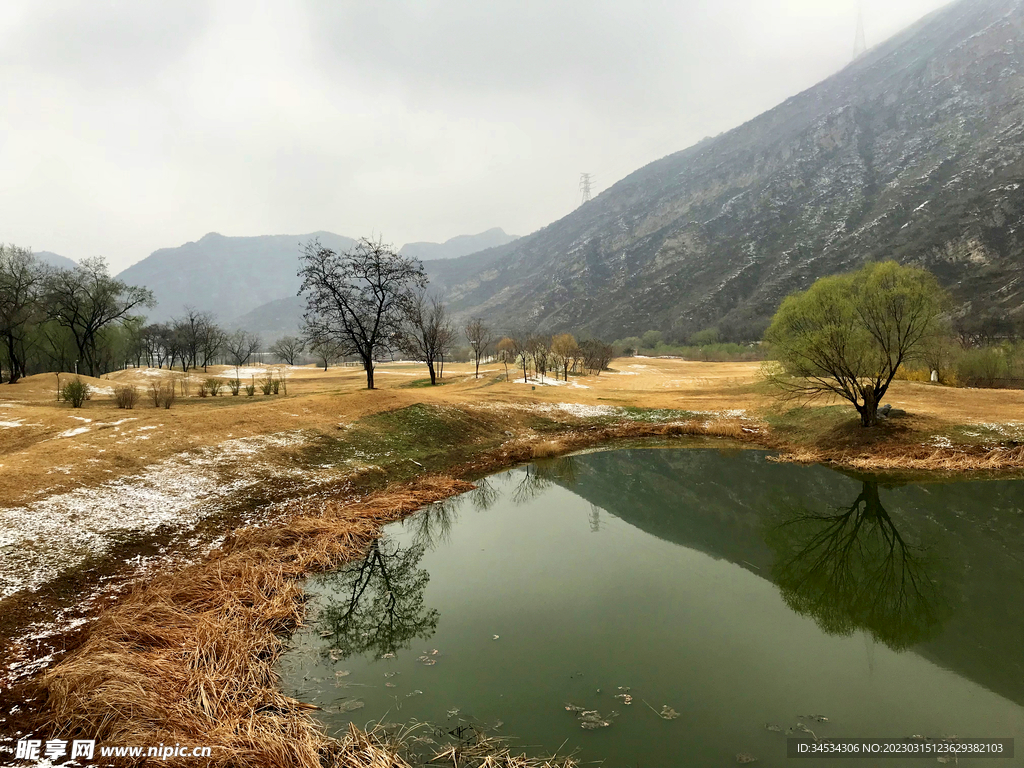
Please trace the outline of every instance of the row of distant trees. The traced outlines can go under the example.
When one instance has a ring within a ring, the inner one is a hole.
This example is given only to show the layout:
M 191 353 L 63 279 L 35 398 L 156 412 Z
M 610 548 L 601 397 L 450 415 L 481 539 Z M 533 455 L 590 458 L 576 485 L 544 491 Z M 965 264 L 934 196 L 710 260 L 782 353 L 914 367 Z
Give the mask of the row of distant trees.
M 266 350 L 259 336 L 242 330 L 230 331 L 220 326 L 213 315 L 186 307 L 182 316 L 165 323 L 147 324 L 142 312 L 155 304 L 150 290 L 130 285 L 111 276 L 103 259 L 87 259 L 72 268 L 53 267 L 39 260 L 29 249 L 0 243 L 0 380 L 14 383 L 27 375 L 48 371 L 74 371 L 94 376 L 127 365 L 176 368 L 185 372 L 213 364 L 243 365 L 265 351 L 290 364 L 295 364 L 304 352 L 328 361 L 335 361 L 335 351 L 294 337 L 281 338 Z
M 427 294 L 428 281 L 420 261 L 397 253 L 380 240 L 363 239 L 348 251 L 337 253 L 313 239 L 304 246 L 299 274 L 302 280 L 300 291 L 305 300 L 303 340 L 312 348 L 332 351 L 336 356 L 355 357 L 363 365 L 369 390 L 374 388 L 375 363 L 397 352 L 426 363 L 432 385 L 437 383 L 461 333 L 466 339 L 479 376 L 480 362 L 493 356 L 508 366 L 522 369 L 524 380 L 528 379 L 530 369 L 542 377 L 553 371 L 567 378 L 570 371 L 603 371 L 613 356 L 612 346 L 593 339 L 577 342 L 569 333 L 552 338 L 518 329 L 500 336 L 480 318 L 473 318 L 461 329 L 457 329 L 441 298 Z

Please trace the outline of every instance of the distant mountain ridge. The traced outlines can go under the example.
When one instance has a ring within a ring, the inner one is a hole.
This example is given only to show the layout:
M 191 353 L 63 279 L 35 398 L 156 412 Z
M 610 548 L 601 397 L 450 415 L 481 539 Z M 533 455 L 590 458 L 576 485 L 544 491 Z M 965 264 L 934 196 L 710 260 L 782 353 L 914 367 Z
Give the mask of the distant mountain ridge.
M 185 306 L 192 306 L 201 311 L 211 311 L 221 320 L 238 317 L 266 303 L 295 294 L 300 284 L 297 273 L 300 248 L 310 240 L 317 237 L 326 247 L 344 251 L 356 242 L 350 238 L 323 231 L 299 235 L 274 235 L 250 237 L 228 237 L 215 233 L 209 233 L 197 241 L 174 248 L 161 249 L 121 272 L 118 277 L 130 284 L 148 287 L 154 292 L 158 305 L 148 314 L 152 322 L 164 321 L 181 314 Z
M 502 259 L 449 286 L 450 305 L 459 316 L 482 315 L 502 329 L 518 325 L 548 332 L 570 330 L 615 338 L 657 328 L 678 338 L 715 325 L 731 337 L 757 338 L 783 297 L 825 275 L 853 269 L 866 261 L 891 258 L 932 269 L 965 308 L 987 302 L 1013 315 L 1024 312 L 1024 3 L 1020 0 L 961 0 L 929 16 L 832 77 L 740 127 L 643 167 L 562 219 L 507 246 Z
M 518 239 L 518 236 L 506 234 L 503 229 L 496 227 L 475 235 L 462 235 L 454 237 L 442 243 L 421 242 L 407 243 L 400 250 L 401 254 L 418 258 L 424 261 L 431 260 L 456 258 L 510 243 Z
M 45 264 L 63 269 L 72 269 L 78 266 L 76 262 L 68 258 L 52 252 L 46 251 L 34 251 L 34 256 L 39 260 Z

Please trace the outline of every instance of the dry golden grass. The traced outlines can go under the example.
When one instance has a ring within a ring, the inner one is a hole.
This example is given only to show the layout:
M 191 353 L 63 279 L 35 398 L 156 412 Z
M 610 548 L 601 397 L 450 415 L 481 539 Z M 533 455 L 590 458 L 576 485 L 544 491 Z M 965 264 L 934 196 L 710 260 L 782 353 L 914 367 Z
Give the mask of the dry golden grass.
M 384 734 L 353 730 L 340 742 L 328 741 L 303 704 L 281 694 L 273 667 L 283 649 L 283 636 L 303 620 L 303 599 L 297 580 L 308 574 L 328 570 L 361 553 L 386 524 L 425 504 L 470 488 L 466 482 L 445 477 L 427 477 L 359 500 L 295 502 L 273 525 L 240 529 L 205 560 L 140 585 L 97 619 L 85 642 L 38 681 L 46 700 L 40 731 L 124 744 L 214 744 L 214 766 L 406 766 Z M 303 429 L 329 434 L 365 415 L 422 402 L 461 407 L 562 403 L 715 411 L 742 409 L 753 413 L 769 404 L 757 381 L 757 363 L 725 364 L 633 359 L 613 362 L 619 372 L 577 380 L 581 387 L 537 387 L 499 380 L 496 366 L 476 380 L 465 366 L 450 366 L 445 387 L 403 388 L 425 372 L 417 366 L 382 366 L 379 391 L 366 392 L 360 369 L 290 371 L 289 396 L 181 399 L 170 411 L 154 409 L 144 401 L 133 411 L 116 410 L 111 401 L 96 397 L 78 412 L 52 402 L 52 382 L 37 376 L 0 393 L 0 420 L 17 417 L 37 426 L 17 426 L 0 455 L 0 492 L 9 503 L 74 486 L 96 484 L 189 449 L 239 437 Z M 452 476 L 476 476 L 502 467 L 615 439 L 646 436 L 709 435 L 773 445 L 764 424 L 729 416 L 701 415 L 668 423 L 627 422 L 569 428 L 553 437 L 514 436 L 499 448 L 450 469 Z M 794 461 L 826 461 L 861 468 L 952 470 L 1024 467 L 1024 449 L 936 449 L 903 440 L 888 446 L 830 448 L 777 445 Z M 951 423 L 1015 421 L 1024 403 L 1024 392 L 953 390 L 902 381 L 891 391 L 893 405 Z M 448 753 L 454 765 L 534 766 L 499 744 Z M 130 427 L 158 426 L 144 447 L 127 443 L 114 423 L 131 416 Z M 80 422 L 70 416 L 92 419 L 88 433 L 57 437 Z M 128 370 L 100 383 L 131 382 L 143 374 Z M 68 474 L 51 474 L 58 462 Z
M 330 569 L 363 552 L 385 524 L 421 506 L 473 487 L 468 483 L 441 477 L 429 477 L 347 504 L 307 501 L 296 505 L 287 519 L 274 527 L 241 529 L 206 560 L 142 585 L 99 618 L 83 645 L 38 681 L 45 700 L 43 728 L 54 737 L 82 735 L 112 744 L 200 744 L 214 746 L 211 766 L 320 766 L 334 746 L 307 712 L 309 707 L 281 694 L 274 666 L 284 648 L 283 636 L 301 622 L 304 604 L 297 578 Z M 190 760 L 170 758 L 167 765 L 188 764 Z

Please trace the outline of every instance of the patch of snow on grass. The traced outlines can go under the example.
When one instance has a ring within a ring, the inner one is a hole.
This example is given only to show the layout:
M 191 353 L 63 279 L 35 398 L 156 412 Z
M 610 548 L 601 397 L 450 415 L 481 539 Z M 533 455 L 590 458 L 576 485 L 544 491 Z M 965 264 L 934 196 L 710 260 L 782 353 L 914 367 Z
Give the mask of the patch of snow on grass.
M 0 421 L 0 428 L 6 429 L 15 428 L 19 427 L 24 426 L 24 418 L 8 421 Z
M 265 452 L 306 443 L 308 439 L 304 432 L 296 431 L 264 436 L 241 438 L 178 455 L 146 468 L 139 474 L 123 477 L 96 487 L 85 487 L 54 495 L 26 505 L 0 509 L 0 600 L 22 589 L 35 589 L 63 572 L 73 569 L 92 556 L 101 555 L 129 534 L 151 534 L 162 526 L 187 527 L 217 511 L 230 497 L 242 491 L 299 470 L 289 470 L 257 458 Z
M 272 370 L 264 367 L 244 367 L 237 369 L 237 378 L 242 379 L 247 379 L 264 377 Z M 233 368 L 216 375 L 220 378 L 231 379 L 236 378 L 236 369 Z
M 85 426 L 70 429 L 58 434 L 55 438 L 66 438 L 71 437 L 91 431 L 91 427 Z

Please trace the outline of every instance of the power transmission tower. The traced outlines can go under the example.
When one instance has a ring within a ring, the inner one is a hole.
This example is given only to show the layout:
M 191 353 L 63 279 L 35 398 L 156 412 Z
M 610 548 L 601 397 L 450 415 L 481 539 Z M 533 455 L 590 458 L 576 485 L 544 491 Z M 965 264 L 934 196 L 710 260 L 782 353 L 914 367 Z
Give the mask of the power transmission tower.
M 858 16 L 854 47 L 853 61 L 859 59 L 867 50 L 866 40 L 864 27 L 863 8 L 862 4 L 858 2 Z
M 593 179 L 593 175 L 589 173 L 581 173 L 579 185 L 581 196 L 581 205 L 584 204 L 592 199 L 592 191 L 591 187 Z

